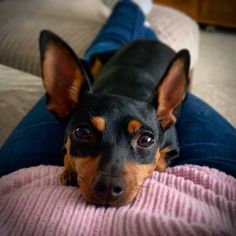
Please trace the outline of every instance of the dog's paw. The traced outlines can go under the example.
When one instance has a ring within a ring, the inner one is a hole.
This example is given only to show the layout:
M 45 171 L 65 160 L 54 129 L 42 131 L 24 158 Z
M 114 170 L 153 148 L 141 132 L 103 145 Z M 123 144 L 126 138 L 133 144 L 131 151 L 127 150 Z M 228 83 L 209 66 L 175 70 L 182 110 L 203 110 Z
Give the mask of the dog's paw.
M 77 173 L 73 171 L 69 170 L 63 170 L 65 171 L 61 174 L 60 179 L 62 185 L 71 186 L 77 186 Z

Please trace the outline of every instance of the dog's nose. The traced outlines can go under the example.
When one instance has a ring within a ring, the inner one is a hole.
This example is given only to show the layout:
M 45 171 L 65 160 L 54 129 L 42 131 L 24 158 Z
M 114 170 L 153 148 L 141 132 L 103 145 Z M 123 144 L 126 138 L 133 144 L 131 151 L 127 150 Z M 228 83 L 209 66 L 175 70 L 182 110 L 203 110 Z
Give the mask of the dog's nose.
M 121 197 L 124 192 L 125 188 L 125 184 L 123 179 L 121 177 L 117 177 L 104 175 L 98 175 L 95 179 L 92 186 L 93 190 L 94 193 L 99 200 L 103 202 L 110 202 L 116 200 Z

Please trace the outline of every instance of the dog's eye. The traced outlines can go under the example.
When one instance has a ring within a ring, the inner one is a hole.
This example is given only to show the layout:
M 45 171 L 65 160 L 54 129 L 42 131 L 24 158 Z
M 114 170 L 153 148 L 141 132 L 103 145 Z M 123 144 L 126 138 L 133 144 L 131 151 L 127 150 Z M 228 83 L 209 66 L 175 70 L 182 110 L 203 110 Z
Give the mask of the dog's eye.
M 142 132 L 137 140 L 137 145 L 142 148 L 147 148 L 152 146 L 155 142 L 155 140 L 153 134 L 149 132 L 143 132 L 143 134 Z
M 93 140 L 94 138 L 94 134 L 90 126 L 88 125 L 81 125 L 75 129 L 74 132 L 75 137 L 79 140 L 78 141 L 84 142 L 88 142 Z

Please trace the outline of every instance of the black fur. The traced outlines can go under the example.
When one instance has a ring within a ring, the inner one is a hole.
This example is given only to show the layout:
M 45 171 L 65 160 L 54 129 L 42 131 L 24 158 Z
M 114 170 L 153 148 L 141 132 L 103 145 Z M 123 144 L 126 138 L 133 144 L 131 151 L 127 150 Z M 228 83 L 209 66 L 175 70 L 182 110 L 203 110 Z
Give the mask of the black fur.
M 174 51 L 160 42 L 154 41 L 137 41 L 128 44 L 116 52 L 115 51 L 108 53 L 95 55 L 105 64 L 98 76 L 91 85 L 92 79 L 88 69 L 88 65 L 82 60 L 77 60 L 85 75 L 87 83 L 80 95 L 79 103 L 75 110 L 71 113 L 66 131 L 66 135 L 70 137 L 71 143 L 71 156 L 84 158 L 88 156 L 92 157 L 101 156 L 100 170 L 112 169 L 113 166 L 118 166 L 122 169 L 125 160 L 133 161 L 142 164 L 147 164 L 153 162 L 158 148 L 162 149 L 168 146 L 172 149 L 167 155 L 167 162 L 178 156 L 179 152 L 178 144 L 175 126 L 171 125 L 167 130 L 163 129 L 157 117 L 157 110 L 158 104 L 156 96 L 156 88 L 161 84 L 167 70 L 176 55 Z M 75 129 L 81 124 L 86 124 L 91 127 L 91 117 L 100 116 L 104 118 L 106 127 L 103 133 L 93 130 L 92 131 L 95 137 L 94 142 L 86 143 L 80 143 L 77 139 L 74 133 Z M 143 123 L 141 130 L 151 132 L 154 136 L 155 144 L 149 148 L 143 149 L 134 144 L 138 134 L 130 134 L 127 130 L 128 123 L 133 119 L 137 119 Z M 68 48 L 73 58 L 76 57 L 74 53 L 63 41 L 53 34 L 47 31 L 43 34 L 51 34 L 46 39 L 42 33 L 40 41 L 40 50 L 42 55 L 44 55 L 46 40 L 59 41 L 63 46 Z M 186 74 L 188 73 L 189 65 L 189 56 L 186 56 L 187 52 L 184 50 L 177 55 L 184 57 Z M 43 56 L 41 56 L 41 61 L 43 61 Z M 178 114 L 179 109 L 175 110 Z
M 76 138 L 72 139 L 72 156 L 97 156 L 98 154 L 102 156 L 101 168 L 105 168 L 115 163 L 123 164 L 124 160 L 128 160 L 135 161 L 141 164 L 145 164 L 153 162 L 157 148 L 163 148 L 168 146 L 172 149 L 167 155 L 167 163 L 177 157 L 179 153 L 178 143 L 174 125 L 164 131 L 161 127 L 156 115 L 156 109 L 158 104 L 152 101 L 156 101 L 154 93 L 156 87 L 161 81 L 170 63 L 175 56 L 175 52 L 162 43 L 154 41 L 136 41 L 138 42 L 128 44 L 116 53 L 111 54 L 105 56 L 101 54 L 97 56 L 104 62 L 108 61 L 95 81 L 92 86 L 92 93 L 85 92 L 82 96 L 78 108 L 74 113 L 68 127 L 68 132 L 72 132 L 79 123 L 85 123 L 89 121 L 90 116 L 101 116 L 105 118 L 106 122 L 106 129 L 99 141 L 88 145 L 87 147 L 76 142 Z M 128 122 L 133 119 L 139 119 L 144 125 L 143 129 L 151 131 L 154 135 L 157 143 L 149 149 L 145 150 L 138 148 L 134 148 L 130 145 L 132 137 L 127 133 L 127 128 Z M 153 58 L 153 54 L 159 55 Z

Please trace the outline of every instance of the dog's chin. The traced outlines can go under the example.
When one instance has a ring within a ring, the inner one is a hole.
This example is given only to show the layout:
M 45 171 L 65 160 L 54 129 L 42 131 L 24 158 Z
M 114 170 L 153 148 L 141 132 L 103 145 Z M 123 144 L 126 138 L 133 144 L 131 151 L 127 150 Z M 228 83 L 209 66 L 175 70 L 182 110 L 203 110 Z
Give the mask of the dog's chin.
M 125 205 L 131 202 L 122 202 L 122 203 L 120 202 L 118 203 L 110 201 L 105 201 L 103 202 L 99 200 L 100 201 L 96 201 L 92 200 L 93 201 L 88 200 L 86 201 L 90 204 L 96 205 L 98 207 L 120 207 Z
M 109 201 L 104 201 L 95 199 L 91 199 L 85 198 L 86 201 L 91 204 L 103 207 L 120 207 L 128 204 L 132 202 L 133 199 L 126 201 L 128 200 L 121 200 L 111 201 L 107 200 Z
M 99 199 L 91 193 L 83 193 L 83 191 L 80 191 L 85 200 L 90 204 L 91 204 L 103 207 L 120 207 L 128 204 L 134 201 L 135 198 L 138 192 L 138 191 L 133 192 L 132 194 L 128 194 L 124 193 L 124 196 L 122 196 L 118 199 L 117 200 L 103 199 Z

